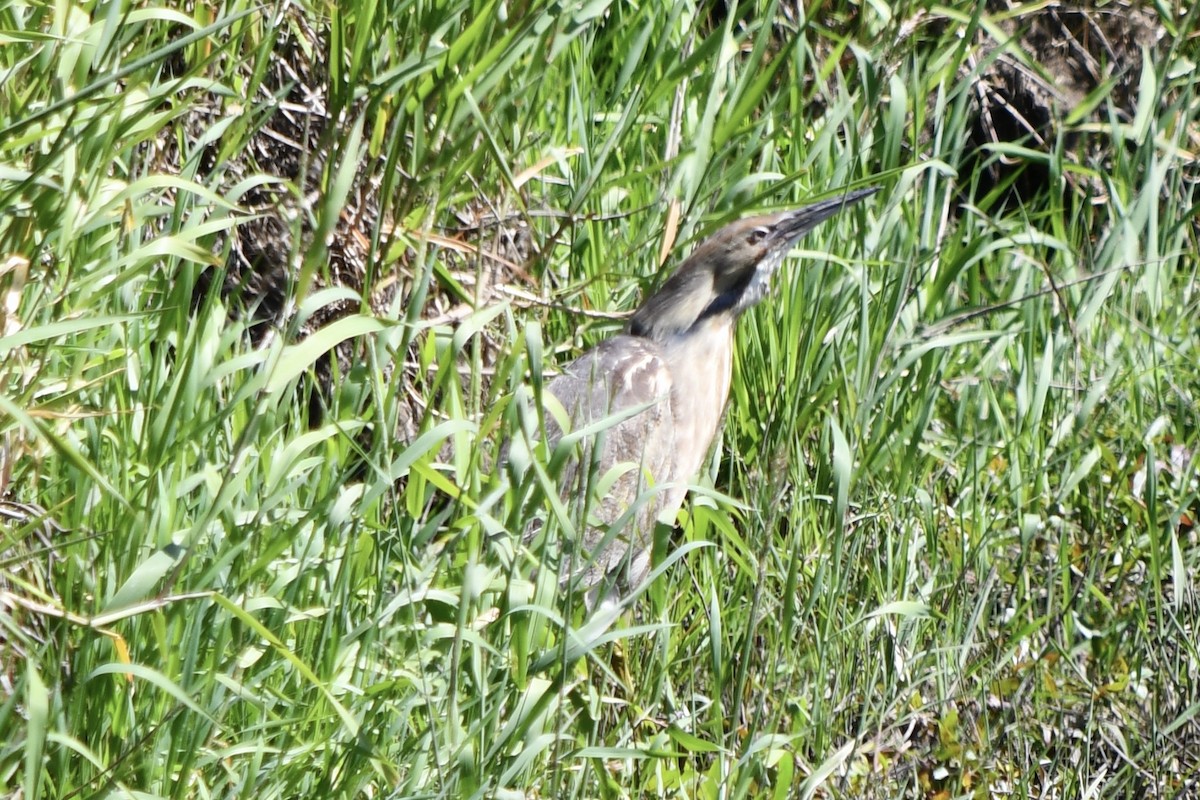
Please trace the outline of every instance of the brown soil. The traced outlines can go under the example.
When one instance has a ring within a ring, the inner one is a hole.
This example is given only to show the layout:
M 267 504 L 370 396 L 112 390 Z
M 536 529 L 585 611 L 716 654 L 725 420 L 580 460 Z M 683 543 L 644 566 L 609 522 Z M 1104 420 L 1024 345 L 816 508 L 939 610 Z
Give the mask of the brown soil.
M 1135 116 L 1144 54 L 1161 55 L 1166 34 L 1152 6 L 1133 3 L 1033 5 L 1022 11 L 1023 4 L 1002 0 L 989 0 L 988 7 L 1005 39 L 980 30 L 976 33 L 977 48 L 968 61 L 970 69 L 961 78 L 974 83 L 972 143 L 977 147 L 980 180 L 973 201 L 1002 184 L 1011 185 L 1003 200 L 1027 200 L 1047 186 L 1050 172 L 1038 160 L 988 153 L 986 146 L 1010 142 L 1044 153 L 1053 153 L 1060 138 L 1069 156 L 1079 163 L 1101 169 L 1111 158 L 1109 135 L 1083 132 L 1080 122 L 1131 122 Z M 1074 174 L 1064 174 L 1068 190 L 1079 199 L 1101 200 L 1106 189 L 1097 181 L 1089 181 Z M 1067 117 L 1081 108 L 1093 93 L 1107 85 L 1107 93 L 1084 118 L 1066 124 Z M 981 79 L 971 73 L 982 64 Z

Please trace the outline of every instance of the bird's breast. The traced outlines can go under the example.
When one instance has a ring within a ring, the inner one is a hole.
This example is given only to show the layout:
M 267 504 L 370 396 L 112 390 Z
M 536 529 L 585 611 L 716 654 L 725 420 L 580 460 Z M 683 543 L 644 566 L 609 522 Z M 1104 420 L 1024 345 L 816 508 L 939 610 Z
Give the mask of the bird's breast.
M 701 468 L 722 423 L 730 387 L 732 371 L 733 329 L 731 320 L 715 319 L 703 323 L 669 344 L 665 349 L 673 379 L 671 398 L 675 427 L 677 480 L 693 480 Z

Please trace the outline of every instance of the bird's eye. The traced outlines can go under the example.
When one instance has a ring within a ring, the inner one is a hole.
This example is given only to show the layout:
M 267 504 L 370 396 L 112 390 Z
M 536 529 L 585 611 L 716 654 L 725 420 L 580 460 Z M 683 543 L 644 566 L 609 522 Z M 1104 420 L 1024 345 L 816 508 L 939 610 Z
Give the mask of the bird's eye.
M 768 234 L 765 228 L 753 228 L 749 233 L 747 237 L 747 243 L 752 246 L 757 245 Z

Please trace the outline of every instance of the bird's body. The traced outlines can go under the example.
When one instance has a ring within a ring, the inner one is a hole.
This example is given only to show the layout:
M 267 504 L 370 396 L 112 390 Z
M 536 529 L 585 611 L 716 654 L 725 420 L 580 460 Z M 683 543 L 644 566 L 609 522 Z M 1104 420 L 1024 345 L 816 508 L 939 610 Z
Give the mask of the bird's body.
M 732 378 L 733 338 L 737 319 L 766 295 L 772 275 L 798 237 L 843 207 L 874 192 L 871 188 L 791 211 L 735 221 L 705 241 L 634 314 L 626 332 L 600 343 L 567 366 L 546 388 L 562 405 L 572 430 L 605 420 L 619 419 L 596 437 L 595 444 L 585 442 L 578 459 L 567 464 L 558 479 L 563 498 L 595 495 L 596 500 L 572 569 L 564 569 L 564 576 L 579 575 L 583 586 L 593 588 L 612 577 L 622 589 L 638 586 L 648 572 L 655 521 L 672 522 L 686 495 L 686 487 L 700 472 L 722 423 Z M 547 414 L 547 441 L 553 447 L 563 433 Z M 597 487 L 607 476 L 612 483 Z

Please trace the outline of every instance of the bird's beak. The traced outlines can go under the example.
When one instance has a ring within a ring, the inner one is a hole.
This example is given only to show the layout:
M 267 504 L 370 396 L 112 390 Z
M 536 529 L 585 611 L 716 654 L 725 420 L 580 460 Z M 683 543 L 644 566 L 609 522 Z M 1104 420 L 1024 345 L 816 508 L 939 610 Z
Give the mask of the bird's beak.
M 843 195 L 815 203 L 781 214 L 778 222 L 771 231 L 772 249 L 779 247 L 789 247 L 799 238 L 836 213 L 848 206 L 877 192 L 880 187 L 871 187 L 848 192 Z

